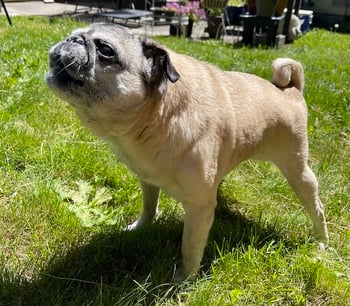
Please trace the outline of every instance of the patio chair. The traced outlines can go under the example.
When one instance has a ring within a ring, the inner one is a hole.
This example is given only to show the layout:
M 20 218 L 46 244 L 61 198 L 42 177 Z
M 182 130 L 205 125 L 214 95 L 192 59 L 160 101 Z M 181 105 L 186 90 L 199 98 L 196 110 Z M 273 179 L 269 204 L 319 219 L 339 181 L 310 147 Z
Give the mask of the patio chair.
M 241 15 L 245 14 L 246 10 L 246 6 L 227 6 L 224 11 L 225 21 L 225 30 L 227 35 L 232 35 L 237 37 L 242 35 L 240 34 L 243 30 Z
M 208 29 L 207 27 L 206 32 L 208 32 L 210 37 L 215 37 L 216 39 L 220 37 L 222 32 L 226 35 L 225 19 L 224 10 L 227 5 L 228 1 L 229 0 L 202 0 L 201 3 L 202 8 L 206 10 L 208 25 Z

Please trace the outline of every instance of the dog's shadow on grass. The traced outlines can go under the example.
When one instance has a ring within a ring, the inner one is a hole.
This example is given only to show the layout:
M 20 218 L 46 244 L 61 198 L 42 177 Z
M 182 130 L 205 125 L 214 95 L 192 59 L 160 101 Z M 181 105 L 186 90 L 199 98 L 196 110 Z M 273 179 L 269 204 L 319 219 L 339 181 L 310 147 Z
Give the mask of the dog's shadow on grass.
M 27 305 L 79 305 L 96 304 L 96 299 L 101 301 L 100 305 L 150 305 L 155 296 L 171 295 L 171 291 L 176 291 L 176 286 L 171 282 L 177 260 L 180 256 L 180 247 L 183 223 L 169 216 L 160 218 L 154 225 L 135 231 L 129 232 L 111 228 L 95 236 L 84 246 L 75 248 L 61 257 L 57 255 L 44 270 L 38 279 L 31 282 L 22 281 L 15 278 L 3 287 L 8 291 L 1 294 L 7 305 L 19 305 L 25 301 Z M 272 241 L 282 241 L 274 227 L 264 225 L 259 221 L 250 220 L 234 209 L 236 200 L 225 197 L 219 193 L 216 216 L 203 261 L 203 269 L 205 273 L 210 273 L 210 264 L 218 255 L 214 245 L 221 247 L 225 242 L 225 249 L 229 250 L 238 246 L 243 248 L 253 244 L 256 248 Z

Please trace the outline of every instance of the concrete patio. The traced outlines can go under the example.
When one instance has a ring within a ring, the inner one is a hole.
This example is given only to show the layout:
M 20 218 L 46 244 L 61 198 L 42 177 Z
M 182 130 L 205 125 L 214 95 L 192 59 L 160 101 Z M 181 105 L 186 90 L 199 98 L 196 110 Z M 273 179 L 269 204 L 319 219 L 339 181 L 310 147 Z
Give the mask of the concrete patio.
M 83 22 L 94 22 L 109 21 L 105 18 L 98 17 L 98 13 L 104 12 L 113 11 L 113 2 L 109 1 L 93 1 L 89 0 L 85 1 L 79 1 L 77 7 L 75 1 L 57 2 L 53 2 L 53 0 L 49 0 L 45 1 L 27 1 L 19 2 L 5 1 L 5 4 L 10 17 L 19 16 L 36 16 L 59 17 L 67 16 Z M 153 26 L 150 24 L 142 25 L 138 26 L 134 24 L 134 26 L 130 27 L 133 32 L 139 35 L 148 36 L 169 36 L 169 25 L 159 25 Z M 204 33 L 204 29 L 207 25 L 206 20 L 195 24 L 191 38 L 196 39 L 205 38 L 207 33 Z M 230 35 L 231 36 L 224 36 L 224 41 L 231 43 L 238 39 Z M 0 15 L 5 15 L 4 9 L 1 7 Z
M 23 2 L 5 2 L 5 4 L 10 17 L 19 16 L 37 16 L 60 17 L 68 16 L 79 21 L 88 22 L 94 22 L 107 21 L 107 19 L 98 17 L 97 13 L 112 11 L 114 6 L 110 2 L 96 1 L 78 1 L 79 5 L 76 7 L 75 1 L 71 1 L 63 3 L 61 2 L 27 1 Z M 140 35 L 155 36 L 153 35 L 169 36 L 169 25 L 155 26 L 145 25 L 143 26 L 139 26 L 131 27 L 132 31 Z M 1 7 L 0 15 L 5 15 L 4 9 Z

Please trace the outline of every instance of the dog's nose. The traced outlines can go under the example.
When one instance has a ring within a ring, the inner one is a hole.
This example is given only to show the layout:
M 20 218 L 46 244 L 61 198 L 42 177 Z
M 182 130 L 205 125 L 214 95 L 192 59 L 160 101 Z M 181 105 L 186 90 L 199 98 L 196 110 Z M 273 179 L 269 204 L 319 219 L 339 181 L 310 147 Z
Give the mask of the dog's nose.
M 85 41 L 83 37 L 81 36 L 72 36 L 67 39 L 68 42 L 72 42 L 77 43 L 83 45 L 85 44 Z

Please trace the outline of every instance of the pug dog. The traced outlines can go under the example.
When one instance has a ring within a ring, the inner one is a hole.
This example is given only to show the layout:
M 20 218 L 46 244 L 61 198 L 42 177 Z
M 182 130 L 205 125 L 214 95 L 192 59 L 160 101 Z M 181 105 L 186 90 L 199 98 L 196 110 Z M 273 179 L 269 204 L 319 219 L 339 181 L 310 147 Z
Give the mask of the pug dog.
M 308 165 L 307 110 L 303 96 L 304 78 L 303 68 L 300 63 L 288 58 L 279 58 L 273 62 L 273 77 L 271 82 L 250 74 L 232 71 L 223 71 L 215 66 L 172 51 L 148 39 L 134 35 L 130 30 L 119 25 L 98 23 L 76 30 L 65 40 L 52 47 L 49 53 L 50 70 L 46 76 L 47 85 L 60 97 L 74 107 L 83 124 L 110 144 L 116 155 L 139 177 L 143 198 L 143 211 L 139 219 L 128 227 L 132 231 L 152 222 L 156 215 L 160 189 L 181 202 L 184 210 L 184 225 L 181 250 L 182 262 L 175 272 L 175 279 L 182 280 L 194 277 L 198 271 L 214 216 L 218 187 L 224 176 L 241 162 L 250 158 L 270 161 L 276 164 L 298 196 L 311 218 L 320 249 L 324 249 L 328 243 L 328 234 L 323 207 L 318 195 L 318 185 L 316 177 Z

